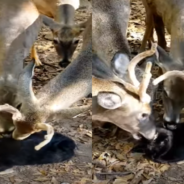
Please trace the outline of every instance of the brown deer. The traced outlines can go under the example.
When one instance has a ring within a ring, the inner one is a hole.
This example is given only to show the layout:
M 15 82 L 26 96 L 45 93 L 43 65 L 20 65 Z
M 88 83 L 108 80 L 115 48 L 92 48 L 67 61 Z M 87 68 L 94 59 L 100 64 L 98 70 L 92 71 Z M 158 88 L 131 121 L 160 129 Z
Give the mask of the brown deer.
M 162 47 L 158 47 L 158 52 L 157 57 L 158 61 L 157 64 L 161 67 L 163 74 L 169 71 L 177 70 L 184 71 L 184 56 L 183 52 L 184 46 L 184 33 L 183 35 L 184 27 L 183 29 L 184 23 L 183 19 L 184 9 L 184 2 L 181 0 L 167 0 L 163 1 L 157 0 L 142 0 L 145 6 L 147 19 L 146 30 L 143 41 L 141 49 L 144 50 L 147 41 L 152 37 L 153 29 L 155 29 L 158 37 L 158 44 Z M 181 84 L 184 83 L 183 78 L 174 75 L 164 81 L 163 100 L 165 112 L 164 119 L 168 124 L 172 124 L 180 121 L 180 113 L 184 105 L 184 85 Z M 170 50 L 171 54 L 169 55 L 162 49 L 166 49 L 165 30 L 165 26 L 167 30 L 171 35 L 171 46 Z
M 155 48 L 147 53 L 143 53 L 130 62 L 130 53 L 126 37 L 126 33 L 130 12 L 130 0 L 109 0 L 103 1 L 97 0 L 92 3 L 93 9 L 93 22 L 92 26 L 93 38 L 93 48 L 95 55 L 92 62 L 93 64 L 92 92 L 93 98 L 93 114 L 92 116 L 93 120 L 97 120 L 105 122 L 110 122 L 131 133 L 135 138 L 139 138 L 140 134 L 149 139 L 153 139 L 156 134 L 156 127 L 152 120 L 150 120 L 151 113 L 151 109 L 150 105 L 151 97 L 145 93 L 151 76 L 149 72 L 151 67 L 149 63 L 147 70 L 148 73 L 140 85 L 134 73 L 139 74 L 140 79 L 142 71 L 139 67 L 135 67 L 139 61 L 146 57 L 154 54 Z M 127 76 L 127 68 L 129 72 Z
M 0 65 L 0 95 L 1 93 L 0 102 L 0 132 L 11 131 L 13 130 L 13 138 L 20 140 L 24 139 L 35 132 L 46 130 L 47 134 L 44 141 L 34 148 L 38 150 L 49 142 L 52 138 L 54 132 L 52 126 L 44 123 L 51 120 L 64 117 L 73 116 L 85 110 L 89 109 L 89 107 L 73 108 L 68 108 L 74 103 L 83 97 L 87 96 L 91 91 L 91 36 L 90 32 L 91 24 L 89 19 L 89 25 L 84 35 L 85 43 L 82 51 L 74 62 L 64 71 L 53 79 L 38 92 L 36 96 L 34 95 L 32 87 L 32 80 L 34 65 L 32 62 L 23 69 L 23 62 L 36 38 L 41 24 L 41 19 L 37 10 L 33 3 L 28 0 L 17 0 L 16 3 L 10 0 L 0 1 L 0 44 L 1 48 Z
M 93 111 L 92 120 L 98 120 L 104 122 L 110 122 L 127 131 L 131 133 L 135 139 L 138 139 L 140 134 L 147 139 L 154 139 L 156 134 L 156 127 L 154 123 L 150 118 L 151 114 L 151 105 L 150 107 L 151 97 L 146 92 L 148 86 L 152 75 L 150 72 L 152 64 L 147 62 L 147 64 L 144 76 L 141 83 L 137 80 L 135 72 L 135 68 L 139 61 L 140 61 L 146 57 L 153 55 L 155 51 L 155 47 L 152 50 L 144 52 L 135 57 L 126 67 L 127 67 L 131 83 L 130 83 L 114 74 L 112 69 L 110 68 L 103 62 L 97 57 L 93 57 L 93 76 L 92 81 L 93 89 L 92 87 L 93 100 L 93 104 L 92 113 Z
M 17 88 L 17 80 L 23 68 L 23 62 L 25 58 L 29 55 L 30 49 L 37 37 L 39 30 L 41 26 L 41 19 L 37 10 L 35 6 L 31 1 L 27 0 L 18 0 L 15 2 L 10 0 L 4 1 L 4 0 L 0 2 L 0 45 L 1 49 L 0 60 L 0 104 L 8 103 L 12 105 L 13 101 L 15 100 L 15 96 Z M 6 113 L 1 113 L 0 116 L 1 121 L 1 125 L 0 132 L 9 131 L 13 130 L 14 126 L 12 124 L 11 116 Z
M 76 25 L 74 20 L 75 16 L 75 10 L 79 8 L 80 4 L 80 0 L 51 0 L 53 1 L 47 0 L 32 0 L 32 1 L 36 6 L 39 12 L 44 15 L 43 18 L 43 23 L 48 26 L 49 26 L 53 34 L 53 42 L 55 47 L 58 54 L 62 59 L 63 60 L 59 63 L 61 67 L 65 67 L 70 63 L 69 59 L 70 60 L 79 42 L 78 38 L 84 29 L 86 24 L 85 23 L 79 24 Z M 42 64 L 39 60 L 34 46 L 33 45 L 32 52 L 32 57 L 36 58 L 38 65 Z

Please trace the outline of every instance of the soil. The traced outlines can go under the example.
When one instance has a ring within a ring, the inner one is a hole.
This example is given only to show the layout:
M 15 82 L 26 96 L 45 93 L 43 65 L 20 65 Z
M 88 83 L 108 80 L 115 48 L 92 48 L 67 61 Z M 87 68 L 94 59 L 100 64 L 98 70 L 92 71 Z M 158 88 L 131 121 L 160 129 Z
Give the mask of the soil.
M 0 173 L 0 183 L 3 184 L 63 184 L 88 184 L 92 183 L 91 178 L 91 171 L 92 167 L 91 160 L 92 145 L 91 120 L 91 111 L 81 114 L 77 117 L 73 119 L 63 119 L 57 122 L 52 122 L 55 131 L 63 134 L 71 138 L 76 142 L 77 146 L 76 150 L 75 155 L 72 159 L 67 162 L 55 164 L 49 164 L 37 166 L 18 166 L 14 167 L 10 170 L 5 173 L 4 172 Z M 59 60 L 54 47 L 52 43 L 52 35 L 50 30 L 45 26 L 43 26 L 36 42 L 36 46 L 39 58 L 43 62 L 43 66 L 35 67 L 35 75 L 33 79 L 33 87 L 35 92 L 38 90 L 49 81 L 58 74 L 64 70 L 64 68 L 61 68 L 58 64 Z M 76 16 L 76 22 L 79 23 L 86 21 L 90 14 L 91 10 L 86 8 L 82 8 L 77 11 Z M 91 104 L 91 98 L 84 98 L 75 105 L 84 105 Z M 82 43 L 82 36 L 80 36 L 80 41 L 78 46 L 74 54 L 73 59 L 75 59 L 79 53 L 81 49 Z M 29 62 L 29 56 L 25 61 Z
M 120 129 L 115 126 L 107 123 L 104 127 L 93 128 L 93 163 L 94 167 L 93 174 L 94 183 L 99 184 L 184 184 L 184 164 L 181 163 L 168 165 L 166 164 L 157 164 L 145 159 L 139 154 L 130 154 L 129 152 L 135 144 L 135 142 L 128 133 Z M 141 0 L 131 0 L 131 14 L 128 27 L 127 36 L 132 55 L 132 57 L 138 54 L 139 50 L 143 37 L 145 29 L 145 10 Z M 162 121 L 163 113 L 163 107 L 161 97 L 161 89 L 160 86 L 154 96 L 154 100 L 153 109 L 155 118 L 158 123 Z M 153 76 L 158 75 L 159 68 L 156 65 L 153 70 Z M 170 35 L 166 33 L 167 46 L 170 47 Z M 154 39 L 157 40 L 156 34 L 154 32 Z M 99 122 L 92 122 L 96 124 Z

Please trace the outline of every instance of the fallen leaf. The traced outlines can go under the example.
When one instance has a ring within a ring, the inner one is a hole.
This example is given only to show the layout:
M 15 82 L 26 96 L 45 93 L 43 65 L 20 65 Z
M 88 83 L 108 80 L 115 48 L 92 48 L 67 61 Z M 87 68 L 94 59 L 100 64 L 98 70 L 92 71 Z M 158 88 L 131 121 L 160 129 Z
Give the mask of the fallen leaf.
M 52 176 L 51 183 L 54 184 L 59 184 L 59 181 L 55 179 L 57 178 L 53 177 Z
M 50 179 L 46 177 L 37 177 L 39 178 L 35 178 L 34 181 L 40 181 L 38 182 L 47 181 Z

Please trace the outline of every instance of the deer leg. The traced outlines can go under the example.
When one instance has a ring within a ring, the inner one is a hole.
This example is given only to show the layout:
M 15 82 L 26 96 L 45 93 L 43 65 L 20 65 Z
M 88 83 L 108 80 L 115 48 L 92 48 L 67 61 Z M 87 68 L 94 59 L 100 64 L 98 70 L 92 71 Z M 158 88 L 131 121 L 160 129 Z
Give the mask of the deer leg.
M 140 52 L 146 51 L 145 50 L 147 42 L 147 41 L 151 42 L 149 41 L 153 41 L 153 33 L 154 25 L 152 13 L 149 9 L 150 8 L 146 5 L 148 4 L 143 1 L 146 11 L 146 22 L 145 20 L 146 24 L 146 28 L 143 38 L 142 43 L 140 48 Z
M 41 66 L 42 64 L 42 63 L 39 58 L 36 50 L 35 45 L 33 45 L 31 49 L 31 60 L 32 58 L 35 62 L 36 66 Z
M 167 45 L 165 37 L 165 32 L 164 25 L 163 21 L 161 17 L 157 15 L 154 15 L 153 18 L 154 22 L 154 26 L 157 34 L 158 40 L 158 45 L 162 47 L 164 49 L 166 49 L 166 45 Z

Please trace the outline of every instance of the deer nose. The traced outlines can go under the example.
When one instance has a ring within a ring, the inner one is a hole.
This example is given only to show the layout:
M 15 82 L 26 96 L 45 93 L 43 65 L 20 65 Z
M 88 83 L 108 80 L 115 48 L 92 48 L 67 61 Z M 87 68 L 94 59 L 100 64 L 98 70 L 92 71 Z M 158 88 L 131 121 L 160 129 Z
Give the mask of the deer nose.
M 62 59 L 64 60 L 60 61 L 59 65 L 64 68 L 66 68 L 70 63 L 71 62 L 67 59 Z
M 180 122 L 180 118 L 175 116 L 171 117 L 170 117 L 165 114 L 164 113 L 164 118 L 163 116 L 164 122 L 164 126 L 169 129 L 172 130 L 176 129 L 177 127 L 177 125 L 176 124 Z
M 140 113 L 138 116 L 139 123 L 140 122 L 142 122 L 140 123 L 145 122 L 149 120 L 149 114 L 145 113 Z
M 179 123 L 180 121 L 180 117 L 176 115 L 174 115 L 171 117 L 166 114 L 165 113 L 163 118 L 165 122 L 172 123 L 172 122 Z

